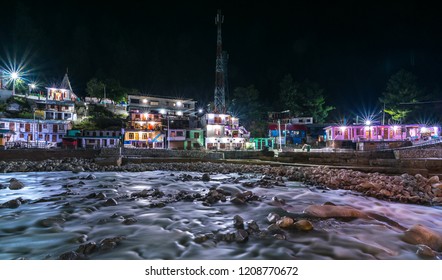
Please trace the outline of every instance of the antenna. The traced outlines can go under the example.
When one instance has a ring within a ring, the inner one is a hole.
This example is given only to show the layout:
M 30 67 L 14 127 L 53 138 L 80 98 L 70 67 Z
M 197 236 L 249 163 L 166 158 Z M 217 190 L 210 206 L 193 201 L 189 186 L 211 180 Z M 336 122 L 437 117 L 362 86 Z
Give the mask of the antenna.
M 215 19 L 215 23 L 217 26 L 217 41 L 216 64 L 215 88 L 214 98 L 215 112 L 219 113 L 223 113 L 226 111 L 225 100 L 225 85 L 224 68 L 222 47 L 222 43 L 221 26 L 224 20 L 224 16 L 221 14 L 221 10 L 218 10 Z

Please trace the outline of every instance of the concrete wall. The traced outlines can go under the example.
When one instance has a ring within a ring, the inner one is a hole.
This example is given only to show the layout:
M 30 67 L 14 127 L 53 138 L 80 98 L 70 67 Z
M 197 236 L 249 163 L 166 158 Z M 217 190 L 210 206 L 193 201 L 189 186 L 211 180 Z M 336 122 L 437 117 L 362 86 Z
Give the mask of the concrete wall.
M 395 150 L 394 153 L 396 158 L 399 159 L 423 158 L 442 158 L 442 148 L 422 148 L 420 149 L 411 149 Z
M 75 150 L 53 149 L 10 149 L 8 150 L 0 150 L 0 161 L 12 161 L 21 160 L 40 161 L 48 159 L 60 159 L 73 157 L 80 158 L 95 158 L 98 154 L 100 150 Z

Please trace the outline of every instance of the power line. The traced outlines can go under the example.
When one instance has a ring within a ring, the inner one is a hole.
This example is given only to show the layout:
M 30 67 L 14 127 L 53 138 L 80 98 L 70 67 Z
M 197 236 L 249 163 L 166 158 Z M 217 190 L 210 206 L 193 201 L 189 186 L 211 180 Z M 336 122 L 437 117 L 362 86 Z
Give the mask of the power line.
M 403 105 L 408 105 L 423 104 L 438 103 L 442 103 L 442 100 L 437 100 L 435 101 L 428 101 L 416 102 L 400 103 L 398 104 Z

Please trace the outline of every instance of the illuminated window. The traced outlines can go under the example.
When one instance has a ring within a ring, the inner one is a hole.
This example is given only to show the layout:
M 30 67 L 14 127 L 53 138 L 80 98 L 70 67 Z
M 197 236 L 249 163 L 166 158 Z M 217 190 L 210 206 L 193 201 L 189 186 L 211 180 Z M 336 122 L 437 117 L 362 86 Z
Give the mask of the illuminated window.
M 129 139 L 134 139 L 134 133 L 129 133 L 128 136 Z
M 147 133 L 143 133 L 142 136 L 143 141 L 144 140 L 148 139 L 148 137 Z

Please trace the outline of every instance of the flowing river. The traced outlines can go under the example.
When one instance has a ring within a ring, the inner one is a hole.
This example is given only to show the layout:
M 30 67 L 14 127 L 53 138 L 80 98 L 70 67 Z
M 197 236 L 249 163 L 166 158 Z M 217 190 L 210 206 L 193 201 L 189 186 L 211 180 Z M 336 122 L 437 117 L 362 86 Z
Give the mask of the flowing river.
M 87 259 L 112 259 L 123 260 L 146 259 L 384 259 L 421 259 L 416 253 L 418 247 L 401 240 L 404 229 L 416 224 L 421 224 L 437 232 L 442 226 L 442 208 L 382 201 L 345 190 L 333 190 L 286 181 L 282 181 L 271 186 L 261 187 L 251 184 L 262 177 L 258 174 L 211 174 L 208 181 L 201 180 L 203 173 L 189 172 L 147 171 L 138 173 L 132 172 L 98 172 L 94 173 L 50 172 L 7 173 L 0 175 L 0 185 L 8 186 L 10 178 L 15 178 L 24 183 L 24 188 L 17 190 L 6 188 L 0 189 L 0 204 L 19 198 L 22 204 L 15 208 L 0 208 L 0 259 L 57 259 L 65 253 L 75 251 L 83 245 L 88 244 Z M 315 229 L 307 232 L 291 230 L 274 235 L 265 230 L 271 224 L 266 217 L 270 214 L 301 216 L 306 206 L 327 203 L 354 207 L 362 211 L 371 211 L 389 219 L 310 219 Z M 223 240 L 218 236 L 236 232 L 233 220 L 236 215 L 242 216 L 247 227 L 247 221 L 255 221 L 261 232 L 251 235 L 245 240 Z M 202 198 L 215 188 L 226 193 L 226 199 L 207 203 Z M 242 204 L 233 203 L 231 199 L 236 193 L 251 191 L 255 198 Z

